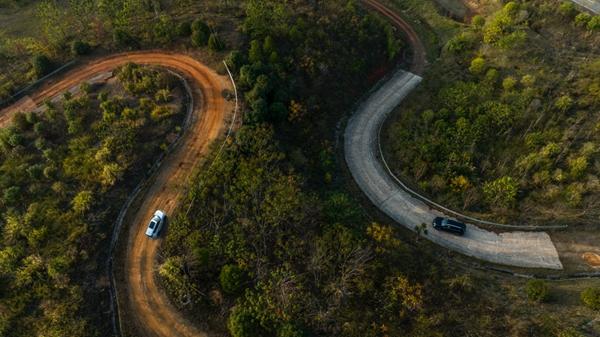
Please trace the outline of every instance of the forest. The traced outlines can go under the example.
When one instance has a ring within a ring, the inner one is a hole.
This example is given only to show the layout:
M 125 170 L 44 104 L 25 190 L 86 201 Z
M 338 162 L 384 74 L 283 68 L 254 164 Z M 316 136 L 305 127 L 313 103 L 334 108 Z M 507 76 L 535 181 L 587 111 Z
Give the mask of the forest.
M 426 239 L 397 225 L 376 211 L 352 182 L 340 151 L 340 133 L 355 104 L 388 72 L 408 62 L 412 52 L 404 37 L 384 19 L 365 9 L 358 0 L 217 0 L 80 0 L 58 1 L 0 0 L 0 104 L 9 105 L 15 93 L 71 60 L 83 61 L 124 51 L 158 49 L 190 55 L 215 69 L 224 57 L 238 85 L 242 119 L 220 149 L 220 142 L 187 182 L 187 192 L 161 235 L 155 275 L 171 302 L 193 324 L 217 336 L 248 337 L 529 336 L 580 337 L 599 326 L 600 290 L 595 279 L 573 282 L 514 278 L 482 268 L 477 262 L 432 245 Z M 447 23 L 432 0 L 390 0 L 386 3 L 405 15 L 413 14 L 420 33 L 443 45 L 433 55 L 423 83 L 384 131 L 386 151 L 396 172 L 424 192 L 452 207 L 498 220 L 591 221 L 597 214 L 599 151 L 597 147 L 600 65 L 592 56 L 599 53 L 598 17 L 581 12 L 569 2 L 530 0 L 504 3 L 493 12 L 474 16 L 466 23 Z M 0 130 L 0 337 L 112 336 L 109 285 L 105 256 L 115 217 L 135 186 L 146 177 L 149 167 L 181 133 L 186 96 L 178 80 L 166 70 L 129 63 L 114 71 L 107 83 L 84 83 L 33 111 L 16 115 L 11 125 Z M 432 16 L 454 30 L 433 33 Z M 122 322 L 124 337 L 134 327 Z M 36 22 L 15 24 L 25 17 Z
M 99 308 L 106 308 L 106 289 L 97 276 L 105 273 L 104 267 L 106 240 L 111 235 L 114 219 L 124 201 L 171 139 L 179 132 L 182 121 L 182 90 L 177 78 L 165 71 L 129 64 L 114 71 L 114 76 L 105 83 L 81 83 L 75 92 L 65 92 L 58 100 L 49 101 L 36 112 L 20 113 L 15 116 L 10 126 L 0 129 L 0 224 L 2 231 L 0 242 L 0 336 L 92 336 L 98 333 L 100 315 Z
M 299 3 L 282 4 L 275 1 L 250 1 L 241 28 L 248 38 L 245 48 L 231 53 L 227 60 L 238 72 L 238 80 L 247 104 L 243 125 L 220 154 L 197 175 L 181 210 L 172 221 L 163 246 L 158 274 L 164 287 L 177 307 L 218 335 L 230 335 L 234 337 L 369 336 L 459 336 L 471 334 L 481 336 L 580 336 L 575 327 L 581 316 L 559 322 L 543 311 L 560 290 L 542 281 L 503 286 L 494 279 L 452 265 L 418 238 L 374 218 L 360 205 L 361 201 L 346 183 L 339 156 L 335 152 L 335 136 L 329 131 L 356 99 L 345 93 L 360 92 L 370 83 L 358 79 L 368 79 L 389 66 L 388 62 L 402 54 L 403 43 L 394 38 L 389 27 L 351 2 L 337 1 L 311 7 Z M 342 63 L 347 71 L 340 73 L 331 71 Z M 354 59 L 367 52 L 371 58 Z M 288 47 L 287 41 L 294 41 L 295 48 Z
M 416 188 L 435 200 L 452 208 L 499 222 L 537 224 L 593 224 L 598 217 L 600 160 L 598 142 L 600 95 L 600 48 L 600 17 L 581 12 L 569 1 L 511 1 L 488 16 L 476 15 L 468 27 L 462 29 L 444 45 L 441 61 L 432 66 L 425 78 L 436 78 L 426 83 L 397 114 L 385 133 L 385 149 L 396 173 Z

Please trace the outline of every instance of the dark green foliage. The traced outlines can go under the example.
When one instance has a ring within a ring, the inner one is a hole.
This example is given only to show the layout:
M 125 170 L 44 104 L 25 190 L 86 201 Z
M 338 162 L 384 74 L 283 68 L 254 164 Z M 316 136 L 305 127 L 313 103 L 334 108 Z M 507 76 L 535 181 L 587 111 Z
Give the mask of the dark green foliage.
M 40 78 L 46 75 L 51 72 L 53 66 L 51 61 L 50 60 L 46 55 L 42 54 L 38 54 L 33 57 L 31 63 L 32 63 L 33 71 L 36 77 Z
M 235 265 L 224 265 L 221 270 L 219 278 L 221 287 L 225 293 L 230 294 L 235 294 L 239 292 L 244 282 L 245 276 L 245 272 Z
M 138 48 L 139 46 L 138 40 L 127 31 L 122 29 L 115 29 L 113 32 L 113 42 L 115 46 L 119 48 L 134 49 Z
M 110 320 L 102 314 L 108 311 L 107 304 L 96 287 L 83 285 L 105 273 L 104 238 L 110 235 L 113 221 L 124 200 L 144 174 L 146 165 L 153 162 L 167 133 L 174 131 L 177 118 L 171 118 L 154 124 L 150 119 L 150 113 L 139 112 L 134 120 L 129 118 L 130 111 L 139 109 L 136 95 L 118 99 L 107 93 L 107 104 L 102 107 L 92 98 L 95 93 L 91 90 L 65 96 L 59 103 L 47 103 L 45 112 L 17 114 L 11 126 L 0 130 L 0 294 L 0 335 L 14 337 L 37 336 L 61 336 L 84 337 L 101 335 L 95 320 Z
M 211 31 L 208 25 L 204 21 L 200 19 L 196 19 L 191 25 L 192 35 L 191 37 L 192 45 L 196 47 L 201 47 L 206 46 L 209 42 L 210 37 L 212 36 Z
M 178 36 L 183 37 L 189 37 L 192 33 L 191 22 L 187 21 L 184 21 L 177 24 L 176 32 Z
M 160 45 L 166 45 L 172 42 L 176 36 L 178 32 L 177 32 L 175 24 L 172 19 L 169 15 L 163 14 L 157 20 L 155 24 L 153 33 L 154 37 L 154 42 Z
M 526 285 L 526 290 L 527 296 L 530 301 L 537 302 L 546 302 L 549 298 L 549 288 L 547 284 L 544 280 L 534 279 L 528 281 Z
M 592 309 L 600 311 L 600 288 L 598 287 L 592 287 L 585 289 L 581 294 L 581 300 L 583 304 Z
M 90 53 L 91 51 L 91 46 L 87 42 L 79 40 L 76 40 L 71 43 L 71 54 L 77 56 L 85 55 Z
M 217 34 L 212 33 L 209 38 L 208 41 L 208 46 L 210 50 L 215 51 L 220 51 L 224 49 L 225 47 L 223 43 Z

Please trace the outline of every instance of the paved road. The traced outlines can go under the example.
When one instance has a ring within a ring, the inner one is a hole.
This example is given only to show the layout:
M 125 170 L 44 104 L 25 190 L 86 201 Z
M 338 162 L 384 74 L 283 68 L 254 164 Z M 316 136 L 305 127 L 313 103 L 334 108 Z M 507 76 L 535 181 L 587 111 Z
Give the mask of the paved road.
M 164 52 L 139 52 L 116 55 L 100 59 L 94 59 L 56 78 L 29 97 L 25 97 L 0 112 L 0 127 L 5 126 L 16 112 L 33 110 L 41 103 L 77 86 L 81 82 L 90 80 L 107 73 L 119 66 L 129 62 L 162 66 L 171 69 L 184 76 L 190 86 L 192 97 L 194 102 L 189 127 L 178 147 L 166 157 L 155 179 L 142 197 L 140 209 L 135 210 L 134 222 L 130 224 L 130 228 L 124 269 L 126 282 L 120 303 L 125 305 L 121 308 L 128 325 L 136 327 L 140 336 L 199 337 L 207 334 L 196 328 L 173 306 L 159 288 L 155 276 L 157 251 L 161 240 L 150 240 L 144 234 L 144 230 L 153 212 L 157 209 L 164 209 L 168 215 L 175 209 L 184 190 L 189 177 L 200 158 L 208 152 L 209 146 L 225 129 L 227 116 L 233 111 L 233 105 L 222 98 L 222 90 L 232 89 L 229 78 L 217 74 L 212 70 L 189 56 Z
M 597 14 L 600 14 L 600 0 L 572 0 L 572 1 L 581 6 Z
M 408 72 L 399 71 L 360 106 L 351 118 L 345 131 L 344 149 L 347 164 L 358 185 L 372 202 L 381 210 L 397 222 L 412 230 L 418 225 L 425 223 L 428 229 L 427 238 L 442 246 L 470 256 L 494 263 L 520 267 L 535 268 L 563 269 L 557 251 L 547 233 L 539 232 L 511 232 L 496 234 L 469 224 L 466 235 L 461 237 L 435 230 L 430 226 L 434 217 L 443 215 L 415 198 L 396 184 L 380 160 L 378 138 L 380 127 L 388 115 L 421 81 L 421 77 Z

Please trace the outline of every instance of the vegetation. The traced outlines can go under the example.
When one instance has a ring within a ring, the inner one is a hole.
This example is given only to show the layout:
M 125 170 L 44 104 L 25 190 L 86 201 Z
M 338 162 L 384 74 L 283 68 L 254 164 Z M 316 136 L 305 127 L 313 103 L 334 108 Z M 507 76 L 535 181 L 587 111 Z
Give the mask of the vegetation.
M 459 31 L 446 42 L 440 62 L 432 66 L 420 90 L 402 107 L 402 111 L 386 131 L 386 151 L 399 175 L 426 194 L 451 207 L 501 222 L 560 224 L 593 223 L 599 214 L 596 206 L 600 199 L 598 137 L 600 94 L 598 90 L 600 74 L 600 36 L 587 26 L 580 25 L 576 8 L 569 3 L 528 0 L 507 3 L 499 10 L 484 17 L 475 17 L 471 26 Z
M 388 27 L 347 1 L 321 2 L 313 7 L 305 4 L 273 1 L 250 1 L 242 28 L 248 39 L 246 48 L 231 53 L 227 60 L 237 72 L 240 90 L 247 104 L 244 125 L 225 146 L 217 158 L 202 169 L 194 181 L 180 213 L 172 220 L 162 250 L 161 270 L 170 270 L 160 279 L 176 305 L 217 332 L 237 337 L 256 336 L 374 336 L 535 335 L 557 336 L 570 323 L 521 318 L 530 306 L 525 292 L 518 295 L 500 286 L 492 279 L 483 279 L 448 266 L 443 259 L 430 255 L 426 244 L 413 239 L 402 240 L 399 232 L 390 226 L 369 220 L 338 178 L 340 171 L 331 145 L 334 140 L 331 132 L 341 111 L 354 102 L 331 94 L 361 92 L 368 82 L 352 79 L 369 78 L 386 64 L 390 57 Z M 489 189 L 502 190 L 515 183 L 510 179 L 501 179 Z M 501 200 L 514 198 L 513 188 L 508 188 Z M 507 301 L 520 301 L 524 304 L 515 309 Z M 469 184 L 463 179 L 456 179 L 457 187 Z M 373 57 L 359 56 L 369 52 Z
M 595 310 L 600 311 L 600 288 L 596 287 L 592 287 L 584 290 L 581 294 L 581 301 L 588 307 Z
M 530 301 L 539 302 L 546 302 L 549 298 L 549 288 L 545 281 L 533 279 L 528 281 L 526 288 L 527 296 Z
M 94 285 L 99 275 L 104 275 L 102 250 L 111 231 L 111 224 L 123 201 L 161 150 L 161 139 L 173 132 L 181 120 L 178 104 L 162 104 L 153 100 L 154 94 L 159 89 L 175 93 L 176 83 L 167 73 L 130 64 L 117 71 L 118 79 L 103 86 L 82 84 L 79 94 L 65 93 L 59 103 L 47 103 L 41 113 L 16 114 L 10 127 L 0 130 L 0 274 L 0 336 L 95 336 L 110 321 L 101 315 L 101 310 L 106 311 L 103 287 Z M 172 111 L 158 120 L 151 117 L 151 112 L 158 107 Z M 125 96 L 115 95 L 124 88 L 130 93 Z M 152 83 L 150 88 L 139 83 Z
M 210 25 L 199 19 L 191 25 L 190 13 L 196 13 L 199 5 L 203 10 L 203 15 L 209 14 L 206 3 L 216 3 L 216 1 L 205 1 L 200 4 L 190 1 L 156 1 L 126 0 L 105 1 L 101 0 L 39 1 L 19 1 L 5 0 L 0 2 L 0 102 L 2 102 L 28 83 L 35 80 L 49 72 L 52 67 L 57 67 L 74 58 L 91 53 L 95 50 L 106 50 L 113 51 L 143 48 L 166 48 L 179 44 L 190 44 L 200 47 L 208 46 L 210 36 L 214 35 L 210 48 L 215 51 L 221 51 L 225 45 L 224 34 L 217 35 L 220 27 L 212 20 Z M 3 7 L 16 8 L 23 7 L 22 11 L 12 10 L 6 17 L 15 16 L 14 22 L 8 22 L 4 28 L 2 12 Z M 14 25 L 22 25 L 29 28 L 26 34 L 11 35 L 10 30 Z M 222 1 L 218 8 L 236 8 L 231 1 Z M 197 22 L 203 23 L 200 31 Z M 188 15 L 182 16 L 182 12 Z

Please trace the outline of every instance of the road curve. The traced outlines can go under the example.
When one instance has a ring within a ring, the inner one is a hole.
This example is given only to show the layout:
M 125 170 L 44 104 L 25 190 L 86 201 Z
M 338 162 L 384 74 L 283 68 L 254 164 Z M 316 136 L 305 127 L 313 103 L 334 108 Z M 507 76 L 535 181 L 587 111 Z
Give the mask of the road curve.
M 5 126 L 16 112 L 32 110 L 46 99 L 52 98 L 99 74 L 104 73 L 128 62 L 161 66 L 176 71 L 186 79 L 192 91 L 193 110 L 189 126 L 180 144 L 173 152 L 166 156 L 155 179 L 142 198 L 140 206 L 130 227 L 124 270 L 126 282 L 125 286 L 127 299 L 120 302 L 128 304 L 122 310 L 127 310 L 128 325 L 133 324 L 141 336 L 199 337 L 207 334 L 197 329 L 181 315 L 159 288 L 155 278 L 156 265 L 155 260 L 160 240 L 149 240 L 144 234 L 146 223 L 156 209 L 162 209 L 168 214 L 172 214 L 184 190 L 189 177 L 200 157 L 208 152 L 210 144 L 225 130 L 227 117 L 233 110 L 233 105 L 222 97 L 223 89 L 232 90 L 231 83 L 228 77 L 221 76 L 196 60 L 186 55 L 163 52 L 137 52 L 115 55 L 90 61 L 62 75 L 30 96 L 22 99 L 0 112 L 0 127 Z
M 389 114 L 423 79 L 419 76 L 405 71 L 397 71 L 362 104 L 358 108 L 349 121 L 344 134 L 344 151 L 347 164 L 352 175 L 358 185 L 372 202 L 381 210 L 397 222 L 412 230 L 416 230 L 416 226 L 426 224 L 428 228 L 426 237 L 437 244 L 455 251 L 493 263 L 531 268 L 563 269 L 555 247 L 547 233 L 539 232 L 509 232 L 497 234 L 469 224 L 466 235 L 461 237 L 438 231 L 430 227 L 433 218 L 444 215 L 416 198 L 396 184 L 384 166 L 380 157 L 379 138 L 380 129 Z M 422 73 L 425 64 L 423 44 L 410 26 L 401 17 L 374 0 L 363 0 L 365 4 L 387 17 L 400 29 L 405 30 L 414 51 L 414 61 L 412 69 Z

